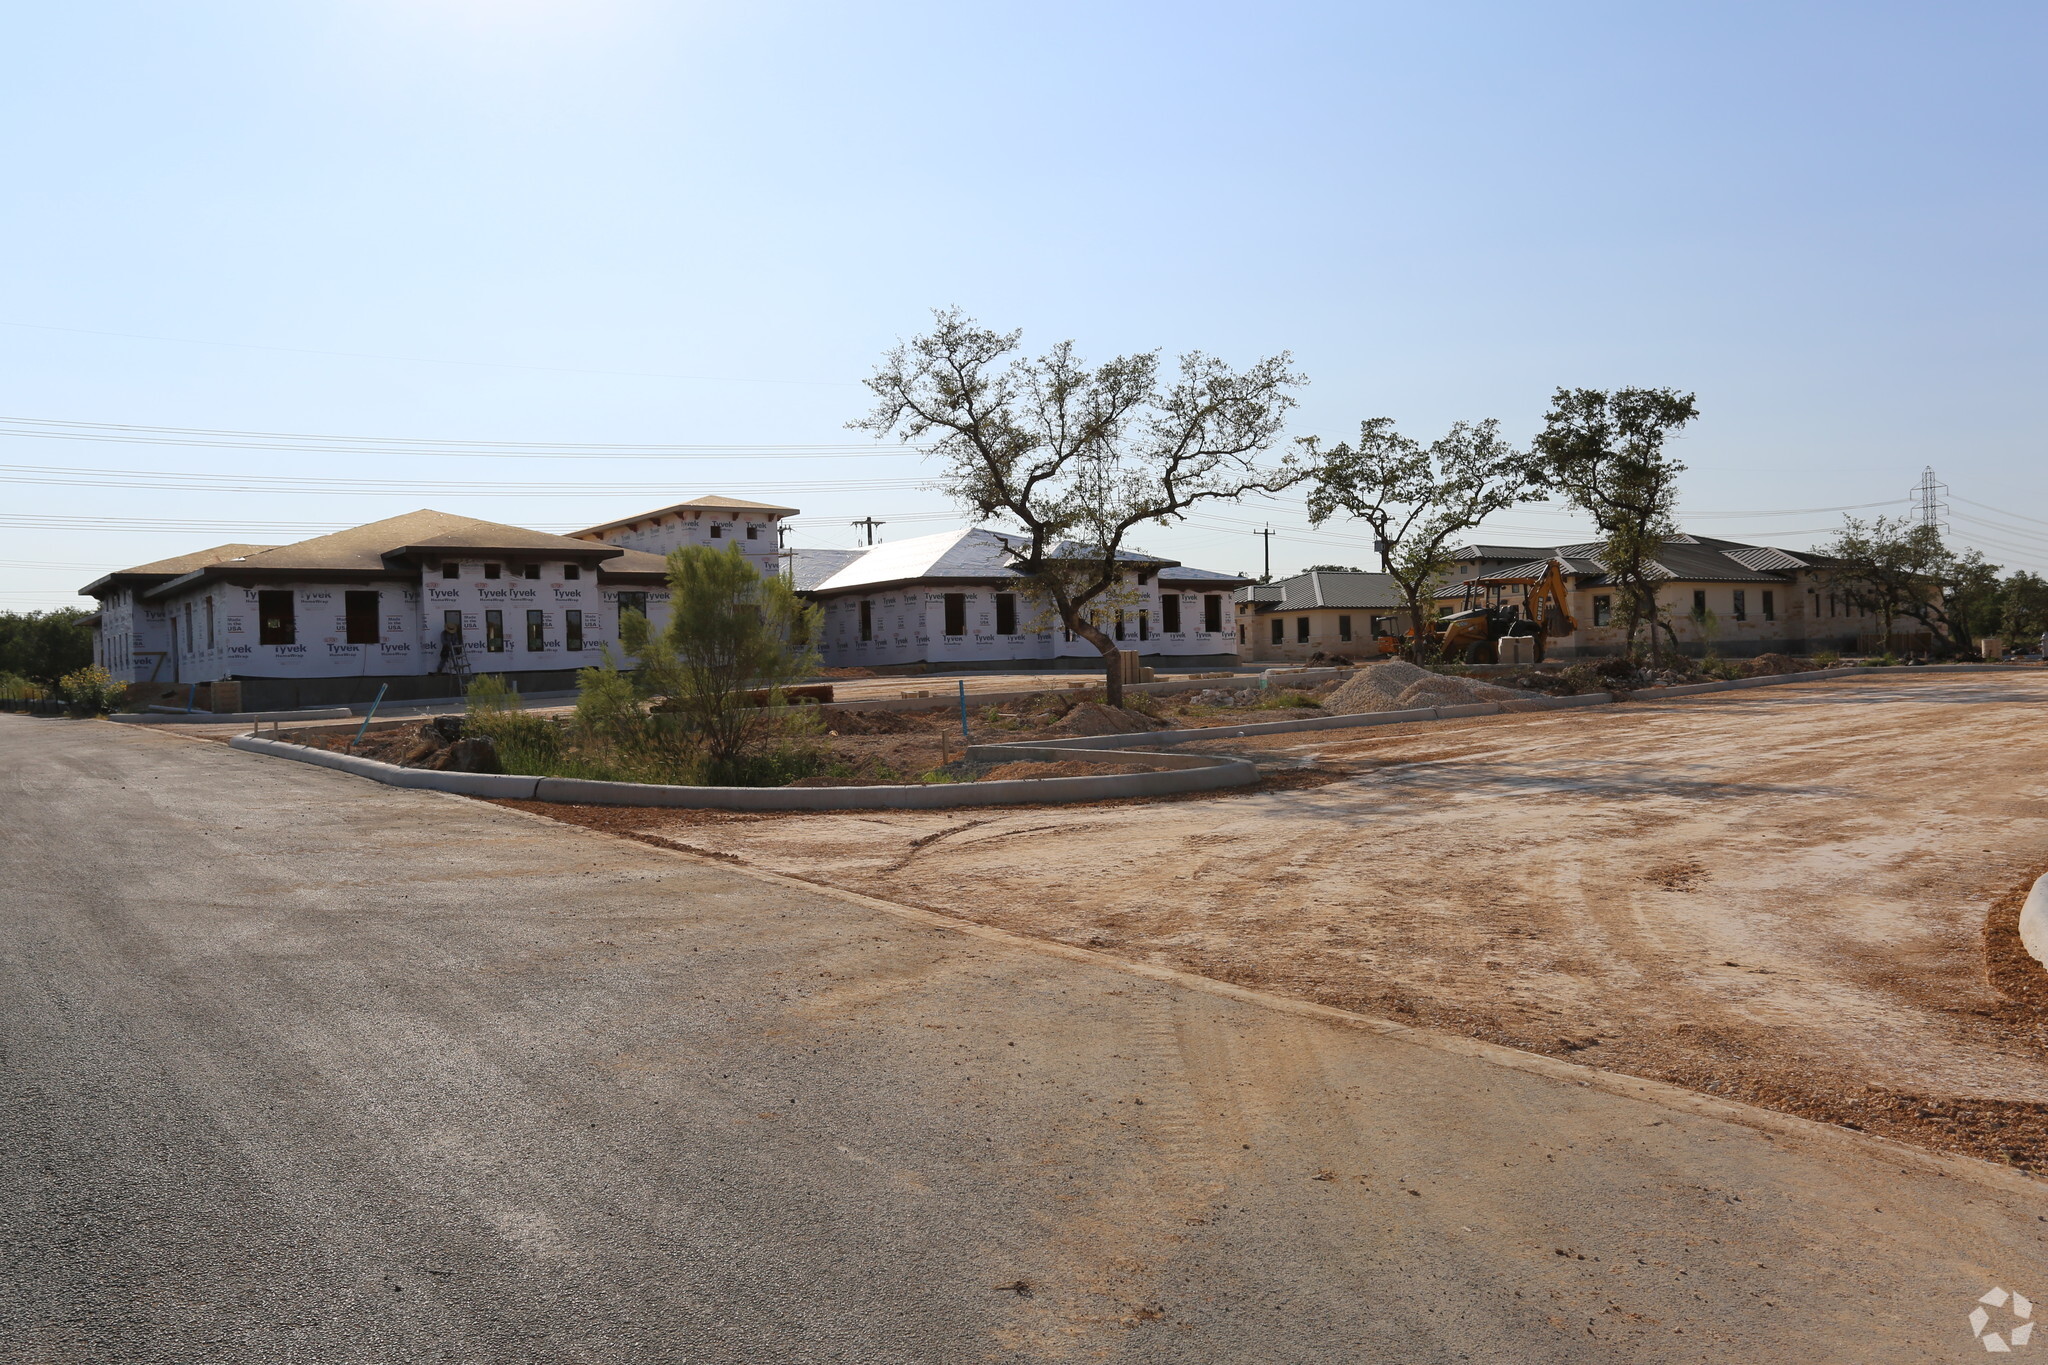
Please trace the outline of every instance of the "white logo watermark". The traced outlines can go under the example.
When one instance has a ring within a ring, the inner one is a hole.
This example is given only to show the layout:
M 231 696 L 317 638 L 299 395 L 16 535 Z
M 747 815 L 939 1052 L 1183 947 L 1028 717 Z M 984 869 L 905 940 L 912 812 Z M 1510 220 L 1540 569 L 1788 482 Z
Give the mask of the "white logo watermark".
M 1975 1336 L 1987 1352 L 2004 1353 L 2029 1343 L 2034 1324 L 2031 1320 L 2034 1305 L 2023 1295 L 1996 1286 L 1981 1296 L 1968 1318 Z M 1998 1330 L 1994 1330 L 1994 1315 L 1989 1310 L 2004 1310 L 1997 1319 Z

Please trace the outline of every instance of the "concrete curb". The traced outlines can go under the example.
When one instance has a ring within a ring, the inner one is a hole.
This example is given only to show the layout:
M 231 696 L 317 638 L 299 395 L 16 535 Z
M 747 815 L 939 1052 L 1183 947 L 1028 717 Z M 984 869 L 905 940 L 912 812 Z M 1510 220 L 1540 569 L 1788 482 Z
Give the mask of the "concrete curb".
M 195 711 L 167 713 L 123 713 L 108 715 L 107 719 L 120 723 L 141 724 L 252 724 L 271 721 L 283 723 L 318 720 L 350 719 L 355 715 L 348 707 L 338 707 L 296 711 L 217 713 Z
M 1319 716 L 1286 721 L 1146 732 L 1134 734 L 1038 741 L 1040 746 L 1122 748 L 1148 744 L 1174 745 L 1204 740 L 1421 722 L 1505 713 L 1523 713 L 1615 704 L 1615 693 L 1592 693 L 1579 695 L 1380 712 Z M 1792 683 L 1854 680 L 1904 671 L 1914 676 L 1934 672 L 2011 672 L 2012 665 L 1954 665 L 1893 669 L 1840 668 L 1733 680 L 1720 680 L 1629 693 L 1631 702 L 1652 702 L 1666 699 Z
M 986 805 L 1067 803 L 1131 797 L 1156 797 L 1256 783 L 1258 770 L 1246 760 L 1199 754 L 1100 754 L 1100 761 L 1148 764 L 1154 772 L 1004 780 L 988 782 L 829 788 L 694 787 L 508 775 L 449 773 L 414 769 L 320 749 L 243 735 L 230 738 L 229 747 L 329 768 L 393 786 L 475 796 L 527 799 L 566 803 L 741 810 L 847 810 L 951 808 Z M 1089 751 L 1066 748 L 1040 753 L 1037 745 L 970 747 L 968 757 L 995 762 L 1029 759 L 1089 759 Z
M 1154 772 L 1081 777 L 1015 779 L 992 782 L 834 788 L 693 787 L 501 775 L 432 772 L 246 735 L 230 738 L 230 747 L 328 767 L 395 786 L 463 794 L 574 803 L 745 810 L 935 809 L 987 805 L 1061 803 L 1180 794 L 1252 784 L 1258 773 L 1249 761 L 1208 754 L 1125 753 L 1131 749 L 1270 734 L 1366 727 L 1615 704 L 1613 693 L 1313 717 L 1287 721 L 1036 741 L 1029 744 L 971 746 L 967 757 L 990 762 L 1070 759 L 1149 764 Z M 1632 694 L 1632 700 L 1650 701 L 1790 683 L 1856 679 L 1891 670 L 1836 669 L 1685 685 Z M 2011 671 L 2006 664 L 1914 667 L 1909 673 Z M 2048 953 L 2048 909 L 2043 909 L 2043 951 Z
M 442 772 L 406 768 L 352 755 L 238 734 L 228 741 L 231 748 L 298 761 L 363 777 L 397 787 L 442 791 L 465 795 L 522 798 L 531 798 L 540 779 L 530 776 Z

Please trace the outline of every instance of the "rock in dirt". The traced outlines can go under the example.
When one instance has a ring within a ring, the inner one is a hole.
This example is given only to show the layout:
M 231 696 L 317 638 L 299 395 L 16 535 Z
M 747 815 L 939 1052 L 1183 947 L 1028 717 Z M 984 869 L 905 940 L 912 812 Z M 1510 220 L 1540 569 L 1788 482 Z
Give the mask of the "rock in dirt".
M 426 766 L 441 771 L 464 773 L 499 773 L 501 769 L 494 742 L 489 737 L 473 736 L 457 741 L 435 756 Z
M 1067 735 L 1092 736 L 1139 733 L 1166 727 L 1166 722 L 1131 711 L 1094 702 L 1081 702 L 1073 707 L 1061 720 L 1049 727 L 1054 732 Z
M 925 731 L 928 727 L 907 714 L 885 710 L 835 710 L 824 711 L 823 718 L 826 727 L 840 735 L 866 735 L 916 733 Z

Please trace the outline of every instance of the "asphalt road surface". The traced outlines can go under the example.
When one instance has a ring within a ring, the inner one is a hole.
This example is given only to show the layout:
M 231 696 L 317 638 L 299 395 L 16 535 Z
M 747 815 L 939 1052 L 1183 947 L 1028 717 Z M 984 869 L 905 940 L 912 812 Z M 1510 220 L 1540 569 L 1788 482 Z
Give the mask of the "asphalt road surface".
M 2048 1300 L 2048 1198 L 2019 1176 L 1589 1076 L 1555 1062 L 1525 1067 L 1475 1044 L 1411 1037 L 1282 1010 L 469 802 L 113 725 L 0 716 L 0 1358 L 8 1362 L 944 1362 L 1933 1361 L 1983 1358 L 1967 1315 L 1993 1285 Z M 1988 1331 L 2015 1326 L 2010 1303 L 1989 1311 Z M 1048 883 L 1087 877 L 1088 868 L 1046 867 Z

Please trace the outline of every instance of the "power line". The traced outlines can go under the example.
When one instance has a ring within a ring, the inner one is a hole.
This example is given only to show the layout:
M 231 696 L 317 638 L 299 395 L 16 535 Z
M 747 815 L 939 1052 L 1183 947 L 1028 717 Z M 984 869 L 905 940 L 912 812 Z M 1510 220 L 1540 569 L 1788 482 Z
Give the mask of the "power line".
M 674 496 L 674 484 L 608 484 L 601 487 L 567 486 L 558 481 L 534 482 L 489 481 L 479 482 L 191 473 L 0 464 L 0 483 L 215 492 L 426 496 L 592 498 L 631 496 L 657 498 Z M 930 487 L 927 479 L 868 479 L 808 481 L 749 481 L 750 488 L 788 493 L 914 490 Z
M 346 436 L 295 432 L 173 427 L 0 416 L 0 433 L 29 439 L 171 447 L 347 455 L 398 454 L 442 458 L 647 460 L 686 461 L 757 459 L 863 459 L 921 457 L 928 452 L 924 447 L 847 441 L 803 444 L 696 444 L 549 442 L 398 436 Z
M 192 345 L 404 363 L 562 373 L 729 383 L 756 383 L 803 386 L 858 386 L 861 381 L 746 377 L 650 372 L 405 356 L 132 333 L 0 320 L 0 326 L 42 331 Z

